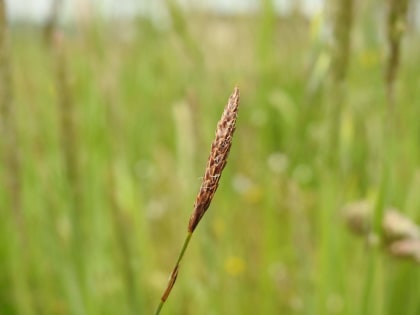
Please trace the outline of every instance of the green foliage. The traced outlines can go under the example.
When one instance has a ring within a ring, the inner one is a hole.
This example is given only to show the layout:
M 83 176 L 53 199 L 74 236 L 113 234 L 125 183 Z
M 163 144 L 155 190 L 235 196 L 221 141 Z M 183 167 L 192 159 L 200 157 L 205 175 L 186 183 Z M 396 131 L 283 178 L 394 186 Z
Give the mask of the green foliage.
M 172 3 L 170 13 L 175 28 L 157 27 L 149 21 L 141 19 L 124 25 L 99 23 L 63 31 L 64 58 L 59 59 L 68 79 L 64 90 L 70 101 L 74 137 L 70 152 L 77 180 L 67 174 L 60 110 L 63 88 L 58 81 L 53 48 L 43 41 L 41 30 L 14 29 L 10 51 L 16 122 L 19 129 L 18 150 L 21 158 L 22 204 L 25 237 L 21 237 L 12 211 L 4 206 L 0 211 L 0 311 L 1 315 L 64 314 L 153 314 L 183 240 L 217 120 L 234 85 L 241 88 L 241 107 L 229 162 L 212 205 L 193 237 L 184 259 L 177 284 L 166 304 L 163 314 L 419 314 L 420 266 L 390 257 L 381 245 L 370 247 L 348 232 L 340 211 L 342 205 L 352 200 L 367 199 L 381 207 L 394 206 L 415 221 L 420 219 L 418 194 L 420 151 L 418 76 L 419 37 L 408 34 L 401 61 L 395 96 L 395 122 L 393 126 L 392 163 L 386 160 L 387 170 L 383 165 L 391 150 L 385 124 L 387 107 L 383 78 L 383 42 L 354 45 L 348 56 L 349 67 L 341 105 L 336 163 L 325 162 L 330 125 L 324 104 L 331 101 L 322 64 L 329 61 L 329 52 L 303 17 L 277 18 L 269 1 L 259 17 L 219 18 L 202 14 L 181 13 Z M 80 189 L 80 204 L 74 202 L 74 180 Z M 371 29 L 357 28 L 356 36 L 371 33 Z M 1 206 L 8 199 L 3 188 L 0 193 Z

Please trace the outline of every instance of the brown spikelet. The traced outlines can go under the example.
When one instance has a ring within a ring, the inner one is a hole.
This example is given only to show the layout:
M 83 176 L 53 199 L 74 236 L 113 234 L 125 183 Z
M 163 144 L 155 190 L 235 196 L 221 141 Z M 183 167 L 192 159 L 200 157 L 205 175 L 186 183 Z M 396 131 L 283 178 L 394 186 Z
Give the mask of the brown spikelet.
M 228 155 L 232 144 L 232 138 L 235 128 L 239 103 L 239 90 L 236 86 L 232 95 L 231 95 L 220 120 L 217 125 L 215 138 L 211 146 L 211 151 L 208 160 L 203 180 L 194 205 L 194 209 L 189 221 L 188 230 L 191 234 L 193 232 L 201 219 L 208 208 L 217 189 L 222 172 L 227 162 Z

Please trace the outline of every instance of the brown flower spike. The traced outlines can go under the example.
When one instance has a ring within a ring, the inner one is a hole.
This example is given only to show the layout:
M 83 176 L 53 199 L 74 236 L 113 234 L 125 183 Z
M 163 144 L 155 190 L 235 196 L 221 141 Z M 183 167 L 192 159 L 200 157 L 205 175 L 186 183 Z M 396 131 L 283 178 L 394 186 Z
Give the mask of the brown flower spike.
M 217 125 L 215 138 L 212 144 L 210 155 L 208 159 L 204 177 L 194 205 L 194 209 L 189 221 L 188 232 L 185 241 L 170 277 L 166 288 L 161 298 L 161 300 L 156 310 L 155 315 L 159 315 L 164 304 L 169 296 L 172 289 L 177 279 L 180 263 L 189 244 L 193 232 L 208 208 L 217 189 L 222 172 L 227 163 L 227 159 L 232 143 L 232 139 L 235 128 L 239 103 L 239 90 L 236 86 L 232 95 L 231 95 L 220 120 Z
M 188 230 L 191 234 L 193 232 L 208 208 L 217 189 L 222 172 L 227 162 L 228 155 L 232 144 L 232 139 L 236 124 L 237 114 L 239 103 L 239 90 L 236 86 L 232 95 L 231 95 L 220 120 L 217 125 L 215 138 L 211 146 L 211 151 L 208 159 L 204 177 L 194 205 L 194 209 L 189 221 Z

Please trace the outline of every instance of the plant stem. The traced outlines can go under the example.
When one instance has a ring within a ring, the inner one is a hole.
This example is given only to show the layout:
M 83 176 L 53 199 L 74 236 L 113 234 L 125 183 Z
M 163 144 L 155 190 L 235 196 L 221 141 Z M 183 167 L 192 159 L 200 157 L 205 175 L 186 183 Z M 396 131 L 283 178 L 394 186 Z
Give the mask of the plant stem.
M 167 287 L 164 292 L 161 298 L 161 300 L 156 310 L 155 315 L 159 315 L 161 310 L 171 291 L 173 286 L 174 285 L 177 278 L 179 266 L 182 259 L 184 255 L 190 241 L 192 234 L 192 232 L 188 232 L 176 263 L 172 272 L 169 279 Z

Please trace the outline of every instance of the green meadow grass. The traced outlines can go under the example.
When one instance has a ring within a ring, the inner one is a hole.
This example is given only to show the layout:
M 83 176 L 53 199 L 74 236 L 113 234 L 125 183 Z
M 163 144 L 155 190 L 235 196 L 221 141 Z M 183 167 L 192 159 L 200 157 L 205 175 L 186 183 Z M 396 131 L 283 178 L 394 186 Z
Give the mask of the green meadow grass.
M 418 58 L 420 43 L 414 29 L 405 35 L 396 90 L 394 123 L 387 125 L 387 104 L 384 81 L 385 44 L 366 12 L 354 21 L 348 73 L 341 99 L 341 122 L 336 132 L 340 146 L 333 151 L 338 163 L 328 163 L 324 156 L 330 155 L 327 106 L 333 96 L 327 85 L 329 50 L 319 35 L 315 19 L 311 24 L 298 16 L 282 19 L 276 19 L 268 5 L 260 17 L 213 18 L 208 16 L 185 17 L 175 7 L 170 11 L 175 27 L 162 28 L 142 19 L 123 25 L 98 22 L 65 30 L 59 60 L 39 29 L 17 27 L 12 29 L 11 66 L 13 70 L 13 105 L 17 110 L 16 120 L 21 168 L 23 228 L 19 228 L 4 191 L 0 189 L 0 315 L 153 314 L 184 239 L 195 195 L 198 191 L 216 124 L 234 84 L 241 88 L 241 106 L 229 162 L 211 207 L 193 237 L 175 287 L 161 314 L 407 314 L 420 314 L 420 267 L 412 262 L 391 258 L 381 245 L 371 247 L 348 231 L 340 209 L 348 202 L 364 199 L 371 201 L 379 214 L 384 207 L 394 206 L 418 223 L 420 215 L 420 195 L 416 192 L 420 181 L 420 99 L 418 92 L 420 65 Z M 63 109 L 74 132 L 62 128 Z M 62 67 L 66 80 L 62 88 L 56 67 Z

